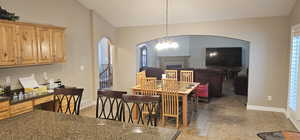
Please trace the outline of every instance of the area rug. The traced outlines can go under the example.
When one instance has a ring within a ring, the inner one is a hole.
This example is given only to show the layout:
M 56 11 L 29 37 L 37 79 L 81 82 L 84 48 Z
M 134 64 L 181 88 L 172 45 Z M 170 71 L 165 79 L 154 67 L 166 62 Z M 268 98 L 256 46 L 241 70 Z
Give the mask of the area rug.
M 282 131 L 278 131 L 274 132 L 265 132 L 257 134 L 259 138 L 260 137 L 263 140 L 300 140 L 300 133 L 298 132 Z

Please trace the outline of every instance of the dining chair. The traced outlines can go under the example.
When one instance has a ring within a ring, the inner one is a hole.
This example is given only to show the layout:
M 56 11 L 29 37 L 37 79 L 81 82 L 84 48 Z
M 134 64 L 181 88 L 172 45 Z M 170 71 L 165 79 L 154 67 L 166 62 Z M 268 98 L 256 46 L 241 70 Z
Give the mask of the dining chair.
M 62 88 L 58 89 L 54 89 L 54 112 L 60 112 L 65 114 L 78 115 L 79 115 L 80 111 L 80 108 L 83 91 L 85 89 L 79 88 Z
M 149 96 L 158 95 L 157 90 L 157 78 L 155 77 L 149 77 L 142 79 L 141 84 L 141 90 L 140 90 L 138 95 L 142 95 Z M 144 116 L 148 115 L 148 111 L 149 112 L 147 107 L 145 106 L 143 110 L 143 119 L 144 117 Z M 155 113 L 154 111 L 153 114 Z
M 194 82 L 194 72 L 190 70 L 181 70 L 180 73 L 180 81 L 183 82 Z
M 129 123 L 134 123 L 146 125 L 157 126 L 157 121 L 160 104 L 160 96 L 156 95 L 151 96 L 139 95 L 128 95 L 124 94 L 123 97 L 123 108 L 124 106 L 123 115 L 123 121 Z M 135 123 L 133 120 L 134 113 L 137 113 L 138 120 Z M 145 117 L 143 113 L 145 110 L 146 108 L 148 112 L 146 116 Z M 136 112 L 133 111 L 136 110 Z M 127 119 L 125 118 L 128 117 Z
M 141 82 L 143 78 L 146 78 L 146 72 L 144 71 L 140 72 L 139 71 L 136 75 L 136 84 L 137 86 L 141 86 Z
M 157 95 L 157 88 L 156 84 L 157 82 L 157 78 L 155 77 L 146 77 L 148 78 L 143 78 L 141 81 L 141 93 L 139 94 L 144 95 Z
M 168 79 L 172 79 L 177 80 L 178 76 L 177 78 L 177 70 L 165 70 L 166 78 Z
M 98 90 L 97 93 L 96 113 L 96 118 L 112 120 L 116 120 L 121 121 L 122 113 L 122 95 L 127 94 L 127 92 L 121 91 L 103 90 Z
M 179 91 L 178 81 L 177 81 L 173 79 L 163 79 L 163 84 L 161 96 L 162 98 L 162 124 L 165 125 L 165 118 L 167 117 L 171 117 L 176 118 L 176 128 L 179 128 L 179 96 L 178 89 Z

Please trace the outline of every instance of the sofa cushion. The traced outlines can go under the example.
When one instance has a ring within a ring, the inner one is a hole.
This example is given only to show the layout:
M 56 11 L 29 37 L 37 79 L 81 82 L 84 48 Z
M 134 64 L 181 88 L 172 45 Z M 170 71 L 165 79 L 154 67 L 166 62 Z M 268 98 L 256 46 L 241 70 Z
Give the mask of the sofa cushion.
M 195 93 L 194 96 L 199 97 L 203 97 L 208 98 L 209 96 L 208 87 L 210 86 L 207 84 L 203 84 L 205 85 L 199 85 L 195 88 L 194 93 Z

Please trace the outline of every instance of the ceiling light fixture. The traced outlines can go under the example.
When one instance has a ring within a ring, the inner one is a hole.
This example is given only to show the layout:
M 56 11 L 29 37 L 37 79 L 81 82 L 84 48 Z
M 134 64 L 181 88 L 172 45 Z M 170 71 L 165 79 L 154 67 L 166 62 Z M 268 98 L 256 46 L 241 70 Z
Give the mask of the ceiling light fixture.
M 169 38 L 169 34 L 168 30 L 169 32 L 168 25 L 168 20 L 169 0 L 166 0 L 166 19 L 165 30 L 166 36 L 164 38 L 163 37 L 161 41 L 156 44 L 155 48 L 158 50 L 173 49 L 177 49 L 179 46 L 177 42 L 172 42 Z

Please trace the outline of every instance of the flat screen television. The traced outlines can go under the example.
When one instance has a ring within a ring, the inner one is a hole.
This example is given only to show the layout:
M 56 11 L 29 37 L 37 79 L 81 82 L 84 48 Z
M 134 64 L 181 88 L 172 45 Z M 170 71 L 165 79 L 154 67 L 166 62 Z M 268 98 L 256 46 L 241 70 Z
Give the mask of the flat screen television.
M 206 48 L 206 66 L 212 66 L 229 67 L 241 67 L 242 65 L 242 48 L 238 47 L 234 48 Z

